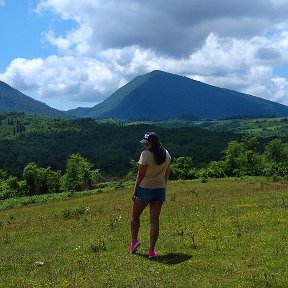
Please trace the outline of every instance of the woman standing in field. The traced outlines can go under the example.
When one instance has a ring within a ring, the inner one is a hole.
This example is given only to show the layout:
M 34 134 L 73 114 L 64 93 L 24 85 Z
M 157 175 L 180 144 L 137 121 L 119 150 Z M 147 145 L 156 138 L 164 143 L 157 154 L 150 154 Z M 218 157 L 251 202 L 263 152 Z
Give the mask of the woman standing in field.
M 141 243 L 138 239 L 138 234 L 140 226 L 140 217 L 145 208 L 149 205 L 150 211 L 150 239 L 149 260 L 157 256 L 157 252 L 155 251 L 155 247 L 159 233 L 159 220 L 161 209 L 166 197 L 166 184 L 169 177 L 171 158 L 168 151 L 163 147 L 157 134 L 153 132 L 147 132 L 144 137 L 140 142 L 145 145 L 145 149 L 141 154 L 139 161 L 138 160 L 139 166 L 132 198 L 134 202 L 132 211 L 131 230 L 132 241 L 130 245 L 130 253 L 134 254 Z

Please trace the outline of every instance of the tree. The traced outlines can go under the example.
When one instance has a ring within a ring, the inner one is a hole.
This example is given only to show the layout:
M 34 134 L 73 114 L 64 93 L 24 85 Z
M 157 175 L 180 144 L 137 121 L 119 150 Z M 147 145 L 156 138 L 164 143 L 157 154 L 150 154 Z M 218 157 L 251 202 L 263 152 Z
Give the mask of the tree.
M 195 179 L 196 177 L 196 172 L 194 166 L 194 164 L 191 157 L 179 157 L 178 159 L 177 157 L 171 165 L 171 179 Z
M 241 143 L 242 143 L 245 150 L 245 165 L 243 168 L 244 175 L 257 176 L 261 175 L 262 171 L 262 163 L 260 154 L 258 154 L 257 149 L 259 145 L 259 143 L 256 137 L 251 135 L 246 135 L 248 136 L 244 136 Z
M 278 139 L 275 139 L 271 141 L 266 145 L 264 153 L 264 157 L 266 158 L 266 161 L 271 162 L 278 163 L 287 162 L 288 160 L 288 152 L 287 143 L 283 143 L 282 140 Z
M 262 174 L 262 163 L 261 156 L 257 153 L 251 150 L 249 150 L 245 152 L 245 160 L 246 164 L 244 168 L 245 168 L 245 175 L 256 176 L 258 176 Z
M 225 165 L 225 174 L 228 176 L 242 176 L 243 174 L 243 166 L 246 166 L 245 155 L 245 149 L 243 144 L 238 142 L 239 141 L 232 141 L 228 143 L 228 146 L 225 152 L 225 161 L 224 159 Z
M 258 148 L 259 143 L 256 137 L 254 136 L 248 135 L 243 137 L 242 141 L 241 141 L 246 151 L 252 151 L 256 152 L 257 150 L 257 146 Z
M 224 178 L 226 176 L 225 171 L 225 162 L 223 161 L 213 161 L 209 163 L 207 168 L 206 171 L 207 177 L 216 178 Z
M 14 176 L 10 176 L 6 179 L 1 179 L 0 177 L 0 200 L 6 199 L 9 198 L 21 196 L 21 191 L 17 178 Z
M 28 190 L 28 194 L 31 196 L 36 194 L 37 173 L 37 171 L 38 167 L 36 163 L 32 162 L 33 163 L 30 163 L 24 168 L 23 173 L 23 177 L 26 182 Z
M 28 190 L 28 195 L 34 195 L 52 193 L 58 193 L 60 190 L 60 179 L 61 175 L 60 171 L 54 171 L 49 167 L 45 168 L 39 167 L 36 163 L 32 162 L 33 163 L 30 163 L 24 168 L 23 173 L 23 177 L 26 182 Z
M 62 187 L 64 190 L 75 191 L 79 191 L 93 188 L 96 182 L 98 182 L 100 178 L 100 171 L 97 169 L 92 171 L 93 165 L 90 163 L 83 157 L 78 153 L 71 155 L 68 160 L 66 166 L 66 171 L 64 175 L 61 180 L 62 180 Z
M 228 143 L 228 146 L 225 152 L 224 167 L 225 165 L 225 174 L 228 176 L 238 176 L 253 175 L 257 176 L 261 174 L 262 166 L 261 158 L 257 151 L 258 142 L 256 138 L 251 136 L 245 136 L 240 144 L 238 141 L 232 141 Z
M 274 139 L 267 144 L 264 151 L 263 158 L 264 165 L 263 174 L 266 176 L 271 177 L 269 176 L 278 177 L 283 177 L 287 178 L 288 176 L 288 144 L 279 139 Z

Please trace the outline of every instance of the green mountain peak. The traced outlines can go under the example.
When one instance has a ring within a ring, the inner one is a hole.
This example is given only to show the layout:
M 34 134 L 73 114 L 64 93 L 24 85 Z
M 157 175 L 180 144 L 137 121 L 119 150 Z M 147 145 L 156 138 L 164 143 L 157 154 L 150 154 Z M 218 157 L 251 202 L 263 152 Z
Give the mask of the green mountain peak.
M 109 97 L 101 103 L 91 108 L 79 109 L 68 111 L 72 115 L 80 117 L 113 118 L 127 120 L 163 120 L 187 117 L 191 119 L 218 119 L 229 118 L 239 116 L 288 116 L 288 107 L 284 105 L 246 94 L 235 91 L 206 84 L 189 78 L 158 70 L 151 71 L 153 72 L 138 76 L 128 83 L 116 91 Z

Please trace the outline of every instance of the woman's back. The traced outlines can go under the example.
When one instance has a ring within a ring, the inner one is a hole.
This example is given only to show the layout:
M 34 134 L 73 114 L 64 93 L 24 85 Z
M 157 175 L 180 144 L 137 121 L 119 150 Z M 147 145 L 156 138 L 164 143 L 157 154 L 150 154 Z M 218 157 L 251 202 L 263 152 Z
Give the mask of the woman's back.
M 154 156 L 152 152 L 148 150 L 144 150 L 141 154 L 140 158 L 138 162 L 140 164 L 146 166 L 146 170 L 145 175 L 140 184 L 141 188 L 164 188 L 165 186 L 165 174 L 168 167 L 171 161 L 171 157 L 168 151 L 166 149 L 166 160 L 161 164 L 157 165 L 155 161 Z

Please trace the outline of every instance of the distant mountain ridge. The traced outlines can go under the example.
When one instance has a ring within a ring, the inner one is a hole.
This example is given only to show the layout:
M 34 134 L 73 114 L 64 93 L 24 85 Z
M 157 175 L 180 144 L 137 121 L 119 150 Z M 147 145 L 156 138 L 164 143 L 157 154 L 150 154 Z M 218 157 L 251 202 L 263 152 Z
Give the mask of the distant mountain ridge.
M 16 89 L 10 86 L 4 82 L 0 81 L 0 114 L 10 112 L 22 112 L 26 114 L 32 114 L 45 117 L 52 118 L 70 118 L 68 115 L 61 111 L 53 108 L 22 93 Z
M 115 92 L 105 100 L 91 108 L 79 108 L 67 111 L 68 114 L 78 117 L 82 117 L 111 118 L 127 120 L 163 120 L 179 118 L 202 119 L 219 119 L 248 116 L 288 116 L 288 106 L 277 103 L 254 96 L 223 88 L 210 85 L 185 77 L 157 70 L 138 76 Z

